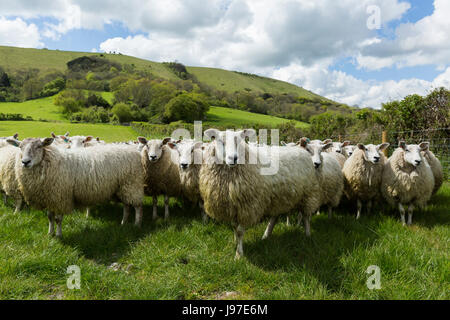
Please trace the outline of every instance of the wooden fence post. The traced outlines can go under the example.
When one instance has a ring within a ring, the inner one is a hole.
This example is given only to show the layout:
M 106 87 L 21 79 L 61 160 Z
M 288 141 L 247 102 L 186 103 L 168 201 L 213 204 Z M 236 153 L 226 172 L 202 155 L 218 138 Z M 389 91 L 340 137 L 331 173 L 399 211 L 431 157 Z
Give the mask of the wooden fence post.
M 338 141 L 341 142 L 342 142 L 342 137 L 339 133 L 338 137 Z
M 387 142 L 388 138 L 387 131 L 382 131 L 382 143 L 387 143 L 388 141 Z M 387 157 L 388 155 L 388 150 L 387 148 L 383 150 L 384 155 Z

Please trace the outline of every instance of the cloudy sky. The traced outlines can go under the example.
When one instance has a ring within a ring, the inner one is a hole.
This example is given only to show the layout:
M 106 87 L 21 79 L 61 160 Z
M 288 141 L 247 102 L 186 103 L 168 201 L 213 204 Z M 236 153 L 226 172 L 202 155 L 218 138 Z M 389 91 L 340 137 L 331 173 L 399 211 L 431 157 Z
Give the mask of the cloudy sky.
M 15 0 L 0 2 L 0 45 L 80 51 L 114 51 L 155 61 L 178 61 L 187 65 L 215 67 L 259 74 L 291 82 L 334 100 L 351 105 L 379 108 L 382 102 L 401 98 L 412 93 L 426 94 L 433 88 L 441 86 L 450 87 L 450 0 L 196 0 Z

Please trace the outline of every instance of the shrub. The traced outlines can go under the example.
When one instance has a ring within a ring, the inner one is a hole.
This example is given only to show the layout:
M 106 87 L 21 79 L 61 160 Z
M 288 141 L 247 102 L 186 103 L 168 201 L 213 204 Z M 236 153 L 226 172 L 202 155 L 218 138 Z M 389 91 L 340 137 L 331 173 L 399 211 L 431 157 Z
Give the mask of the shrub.
M 112 112 L 117 118 L 120 123 L 124 123 L 129 122 L 133 120 L 133 116 L 131 108 L 128 104 L 122 103 L 117 103 L 111 110 Z
M 202 94 L 184 92 L 173 98 L 166 104 L 164 114 L 164 118 L 166 122 L 169 122 L 181 120 L 188 122 L 192 122 L 196 120 L 203 120 L 205 117 L 205 115 L 209 109 L 209 105 L 207 104 L 206 99 Z

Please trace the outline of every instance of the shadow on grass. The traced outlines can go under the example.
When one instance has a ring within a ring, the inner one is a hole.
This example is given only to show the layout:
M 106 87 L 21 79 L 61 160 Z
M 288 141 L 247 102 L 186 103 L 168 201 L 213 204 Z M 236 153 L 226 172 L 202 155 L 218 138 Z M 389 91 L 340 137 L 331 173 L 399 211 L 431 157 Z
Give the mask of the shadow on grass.
M 168 228 L 176 228 L 176 230 L 181 230 L 192 221 L 194 217 L 200 218 L 200 214 L 196 214 L 195 210 L 184 210 L 180 208 L 178 203 L 171 204 L 170 211 L 170 217 L 167 221 L 162 218 L 164 212 L 164 208 L 158 207 L 159 217 L 156 221 L 152 221 L 152 205 L 144 205 L 143 223 L 141 228 L 134 226 L 135 213 L 133 208 L 130 212 L 130 216 L 126 225 L 120 226 L 123 210 L 121 205 L 116 203 L 109 203 L 101 206 L 91 208 L 91 215 L 88 219 L 84 217 L 85 211 L 82 211 L 82 215 L 77 219 L 82 219 L 83 225 L 76 228 L 70 232 L 63 232 L 62 243 L 77 248 L 85 258 L 94 260 L 97 263 L 108 265 L 119 260 L 123 256 L 127 254 L 133 247 L 134 243 L 149 236 L 158 231 L 163 231 Z
M 383 218 L 377 214 L 370 217 L 363 217 L 357 222 L 354 217 L 340 215 L 329 219 L 323 215 L 312 220 L 312 237 L 306 238 L 303 227 L 291 226 L 286 230 L 277 232 L 276 227 L 271 237 L 265 240 L 258 240 L 246 243 L 244 249 L 249 262 L 266 270 L 280 270 L 286 272 L 294 273 L 303 270 L 312 275 L 331 290 L 338 291 L 346 274 L 345 270 L 340 261 L 342 255 L 350 253 L 360 246 L 371 246 L 378 237 L 376 230 Z

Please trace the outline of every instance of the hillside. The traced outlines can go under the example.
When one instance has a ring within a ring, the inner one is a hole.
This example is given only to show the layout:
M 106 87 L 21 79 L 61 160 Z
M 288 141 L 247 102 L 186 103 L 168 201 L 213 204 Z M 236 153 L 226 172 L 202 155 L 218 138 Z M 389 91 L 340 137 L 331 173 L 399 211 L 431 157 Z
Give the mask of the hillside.
M 156 76 L 173 80 L 178 78 L 163 64 L 120 54 L 93 53 L 39 49 L 0 46 L 0 66 L 7 70 L 34 68 L 44 71 L 56 70 L 64 72 L 67 68 L 66 62 L 82 56 L 101 55 L 105 56 L 107 59 L 124 64 L 134 65 L 136 69 L 149 71 Z M 263 92 L 283 94 L 284 93 L 292 93 L 299 97 L 310 99 L 316 98 L 325 101 L 330 101 L 322 97 L 302 88 L 292 84 L 278 80 L 214 68 L 192 67 L 187 67 L 188 72 L 192 74 L 201 82 L 220 90 L 229 92 L 242 91 L 248 89 L 255 92 Z

